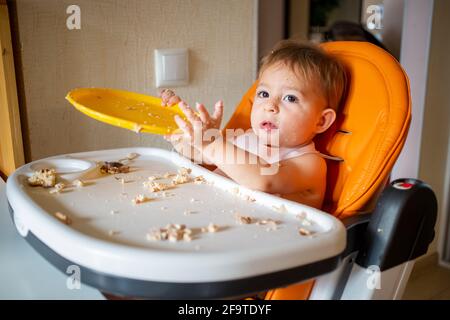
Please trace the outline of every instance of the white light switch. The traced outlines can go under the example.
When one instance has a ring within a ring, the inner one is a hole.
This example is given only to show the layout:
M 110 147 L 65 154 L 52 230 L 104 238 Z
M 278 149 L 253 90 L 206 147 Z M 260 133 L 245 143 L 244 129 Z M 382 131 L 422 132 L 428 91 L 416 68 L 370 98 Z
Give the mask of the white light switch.
M 156 87 L 169 87 L 187 85 L 189 80 L 188 57 L 188 49 L 155 49 L 155 71 Z

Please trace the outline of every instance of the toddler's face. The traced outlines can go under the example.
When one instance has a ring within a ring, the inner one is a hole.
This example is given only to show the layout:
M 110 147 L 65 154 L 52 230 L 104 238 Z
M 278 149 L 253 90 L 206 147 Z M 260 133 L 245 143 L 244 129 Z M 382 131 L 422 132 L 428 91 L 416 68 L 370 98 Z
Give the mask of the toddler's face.
M 251 117 L 251 124 L 253 130 L 265 144 L 275 147 L 294 147 L 311 141 L 316 134 L 325 131 L 334 120 L 335 116 L 334 111 L 326 107 L 326 101 L 317 85 L 306 81 L 296 73 L 289 67 L 283 63 L 278 63 L 268 67 L 261 75 L 252 108 Z M 332 116 L 332 119 L 324 119 L 330 116 Z M 331 120 L 331 123 L 324 123 L 328 121 Z

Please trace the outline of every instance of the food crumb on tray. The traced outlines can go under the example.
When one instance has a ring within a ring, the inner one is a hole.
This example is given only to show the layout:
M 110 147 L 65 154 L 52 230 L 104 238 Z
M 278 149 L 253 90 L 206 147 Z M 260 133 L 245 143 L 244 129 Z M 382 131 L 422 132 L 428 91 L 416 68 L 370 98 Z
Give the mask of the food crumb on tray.
M 301 214 L 296 215 L 296 218 L 300 220 L 301 224 L 304 226 L 310 226 L 312 225 L 312 221 L 308 219 L 306 213 L 304 212 L 299 213 Z
M 206 181 L 204 177 L 200 175 L 200 176 L 195 177 L 193 181 L 194 181 L 195 184 L 202 184 L 206 183 Z
M 65 189 L 73 187 L 80 188 L 84 186 L 85 186 L 85 184 L 82 180 L 78 179 L 67 185 L 61 182 L 56 184 L 55 184 L 53 189 L 48 192 L 52 194 L 64 192 L 62 191 L 65 190 Z
M 243 195 L 243 199 L 249 202 L 255 202 L 256 200 L 256 199 L 248 195 Z
M 164 241 L 169 240 L 167 241 L 174 242 L 183 241 L 190 242 L 192 239 L 192 230 L 188 228 L 183 224 L 169 224 L 165 227 L 151 230 L 146 236 L 147 240 L 152 241 Z
M 299 228 L 298 231 L 300 235 L 305 236 L 309 236 L 313 234 L 314 233 L 304 228 Z
M 136 196 L 134 196 L 136 197 L 132 199 L 132 203 L 135 204 L 140 204 L 146 202 L 150 200 L 151 199 L 147 197 L 144 195 L 140 194 Z
M 166 172 L 163 176 L 164 179 L 172 178 L 170 177 L 177 175 L 169 172 Z
M 58 183 L 54 185 L 54 189 L 51 190 L 50 193 L 58 193 L 62 192 L 63 188 L 64 190 L 66 186 L 64 183 Z
M 266 231 L 274 231 L 278 229 L 278 224 L 280 224 L 280 222 L 272 219 L 262 219 L 256 223 L 257 225 L 266 226 Z
M 154 192 L 163 191 L 171 188 L 171 186 L 167 184 L 150 181 L 145 181 L 144 183 L 143 181 L 143 186 L 149 190 L 150 192 Z
M 178 174 L 181 175 L 188 175 L 193 171 L 189 168 L 182 167 L 178 169 Z
M 79 188 L 82 187 L 83 187 L 85 186 L 85 182 L 79 179 L 73 181 L 73 185 Z
M 119 162 L 104 162 L 104 163 L 100 168 L 100 172 L 104 174 L 111 174 L 124 173 L 128 173 L 130 168 L 130 167 L 123 164 Z
M 139 154 L 137 153 L 130 153 L 127 155 L 127 159 L 129 160 L 133 160 L 139 156 Z
M 201 231 L 206 233 L 206 232 L 210 233 L 214 233 L 218 231 L 219 230 L 219 226 L 213 223 L 208 223 L 210 224 L 206 227 L 201 228 Z
M 236 221 L 240 224 L 250 224 L 255 221 L 254 220 L 252 217 L 248 216 L 244 216 L 236 212 L 234 216 Z
M 35 171 L 32 176 L 28 178 L 28 184 L 31 186 L 41 186 L 45 188 L 54 187 L 56 183 L 56 170 L 54 169 L 40 169 L 42 170 Z
M 161 179 L 161 177 L 157 175 L 152 175 L 154 176 L 149 176 L 148 179 L 148 181 L 152 181 Z
M 67 215 L 62 213 L 58 211 L 58 212 L 55 213 L 55 217 L 60 221 L 66 224 L 66 225 L 70 225 L 71 224 L 71 220 L 70 219 Z
M 187 183 L 191 181 L 191 178 L 187 175 L 183 175 L 177 174 L 172 180 L 172 184 L 175 185 L 177 185 Z
M 257 200 L 251 196 L 247 194 L 241 193 L 241 191 L 239 187 L 234 187 L 229 190 L 230 193 L 243 199 L 249 202 L 254 202 Z
M 172 183 L 173 185 L 177 185 L 187 183 L 192 181 L 192 180 L 189 174 L 191 173 L 191 169 L 182 167 L 178 169 L 178 174 L 174 175 L 174 174 L 167 175 L 169 174 L 167 173 L 163 176 L 166 178 L 173 177 L 172 179 Z

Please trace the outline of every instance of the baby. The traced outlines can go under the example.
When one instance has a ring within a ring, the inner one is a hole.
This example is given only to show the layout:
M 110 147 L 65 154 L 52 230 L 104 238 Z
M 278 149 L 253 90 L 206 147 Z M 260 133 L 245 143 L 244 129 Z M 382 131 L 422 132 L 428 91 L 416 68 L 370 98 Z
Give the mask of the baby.
M 216 171 L 249 188 L 273 194 L 317 208 L 322 206 L 326 185 L 326 156 L 316 151 L 313 140 L 316 135 L 324 132 L 333 124 L 345 87 L 346 78 L 344 69 L 337 59 L 318 47 L 288 40 L 279 43 L 270 54 L 263 58 L 261 65 L 251 112 L 251 130 L 230 138 L 219 131 L 223 112 L 223 102 L 217 102 L 212 117 L 203 104 L 197 104 L 197 113 L 171 91 L 166 89 L 161 92 L 162 104 L 170 106 L 178 103 L 188 121 L 176 116 L 175 121 L 184 134 L 165 136 L 178 151 L 187 146 L 207 164 L 213 164 L 217 167 Z

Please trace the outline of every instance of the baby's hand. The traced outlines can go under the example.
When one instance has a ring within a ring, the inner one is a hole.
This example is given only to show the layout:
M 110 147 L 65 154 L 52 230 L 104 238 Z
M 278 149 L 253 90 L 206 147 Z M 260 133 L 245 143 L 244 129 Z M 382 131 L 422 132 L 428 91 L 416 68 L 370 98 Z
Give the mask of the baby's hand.
M 203 141 L 203 135 L 207 130 L 212 129 L 220 129 L 220 126 L 223 114 L 223 101 L 218 101 L 215 105 L 214 113 L 211 117 L 203 104 L 196 103 L 196 107 L 198 111 L 198 114 L 193 111 L 184 101 L 179 102 L 179 106 L 183 112 L 186 116 L 189 122 L 184 121 L 180 116 L 176 115 L 175 120 L 180 129 L 183 131 L 184 135 L 190 137 L 192 140 L 194 137 L 194 132 L 200 133 Z
M 182 132 L 164 136 L 165 139 L 170 142 L 177 152 L 190 159 L 200 163 L 212 164 L 209 160 L 203 157 L 203 147 L 207 145 L 211 139 L 220 134 L 220 131 L 219 131 L 223 113 L 223 103 L 219 100 L 215 106 L 215 110 L 213 116 L 210 116 L 204 105 L 196 103 L 198 114 L 195 113 L 185 102 L 181 101 L 179 106 L 186 116 L 189 122 L 184 121 L 180 116 L 176 115 L 175 120 Z M 209 129 L 215 129 L 216 136 L 213 132 L 212 137 L 204 137 L 204 132 Z M 195 141 L 194 136 L 200 134 L 201 141 Z
M 159 93 L 159 97 L 161 97 L 161 106 L 172 106 L 180 102 L 181 100 L 181 98 L 174 93 L 175 92 L 169 89 L 162 89 Z

